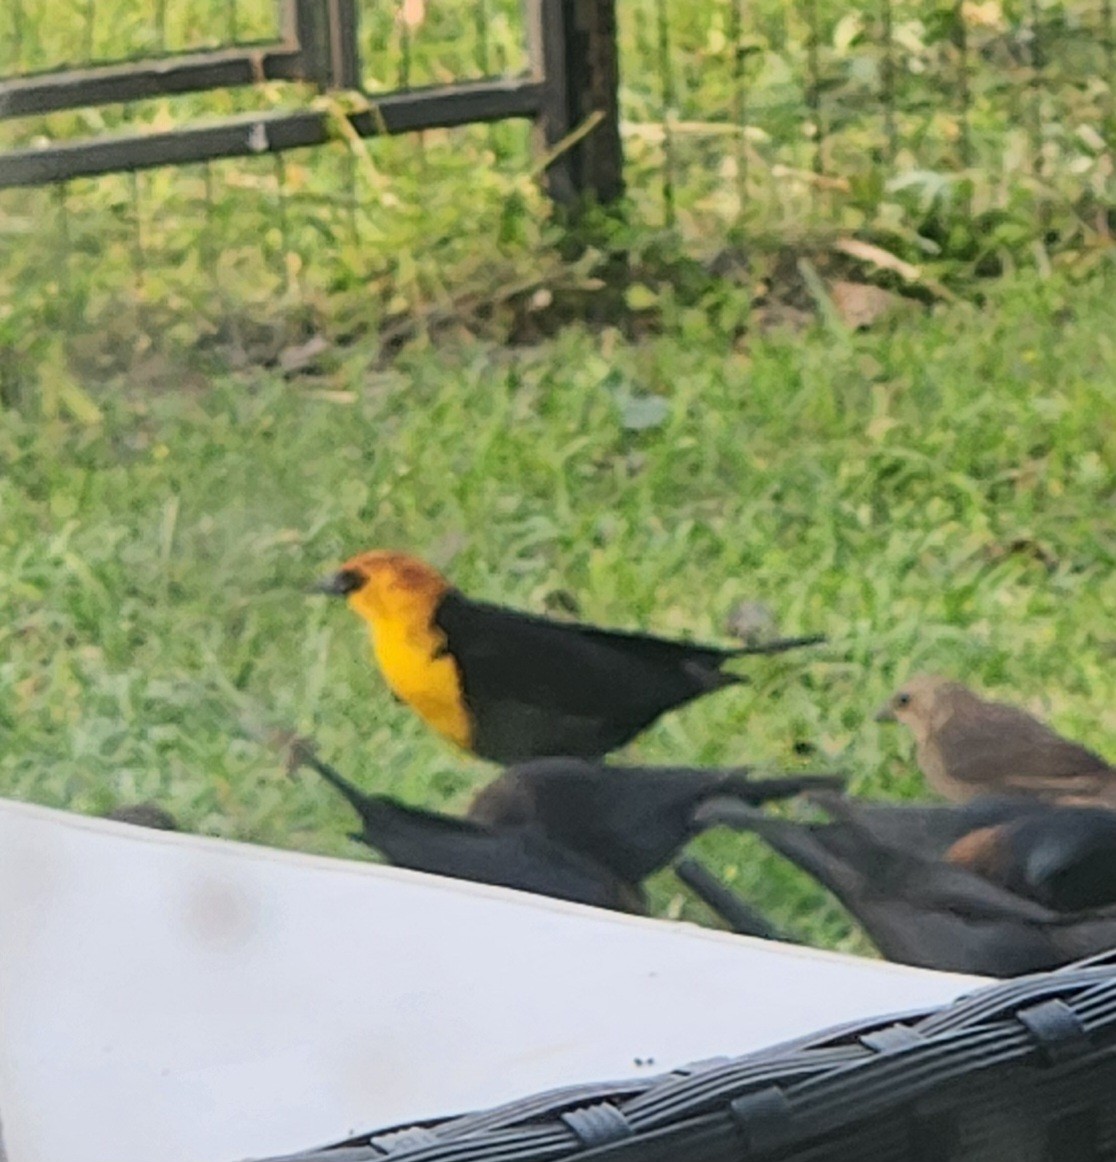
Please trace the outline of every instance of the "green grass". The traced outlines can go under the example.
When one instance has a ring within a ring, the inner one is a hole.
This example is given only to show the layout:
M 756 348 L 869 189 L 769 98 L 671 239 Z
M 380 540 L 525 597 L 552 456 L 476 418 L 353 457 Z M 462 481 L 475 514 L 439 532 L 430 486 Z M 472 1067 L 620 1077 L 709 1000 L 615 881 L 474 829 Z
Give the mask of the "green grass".
M 851 235 L 877 244 L 967 295 L 976 279 L 1023 267 L 1084 272 L 1112 258 L 1116 59 L 1111 6 L 1087 0 L 930 7 L 907 0 L 849 5 L 825 0 L 801 5 L 723 0 L 694 6 L 634 0 L 619 5 L 622 119 L 632 232 L 602 245 L 689 256 L 713 265 L 728 251 L 753 259 L 787 244 L 812 250 Z M 39 391 L 34 371 L 52 332 L 77 338 L 109 360 L 135 344 L 176 349 L 246 345 L 239 331 L 406 331 L 448 316 L 476 330 L 506 331 L 506 300 L 569 279 L 552 261 L 558 235 L 535 185 L 529 127 L 518 121 L 372 142 L 352 155 L 339 143 L 329 148 L 71 182 L 57 189 L 0 191 L 0 400 Z M 275 0 L 98 0 L 67 21 L 51 20 L 48 0 L 22 0 L 0 12 L 0 74 L 266 37 L 274 32 Z M 367 92 L 524 70 L 524 35 L 518 0 L 461 0 L 454 4 L 376 4 L 362 0 L 360 45 Z M 269 84 L 243 90 L 169 98 L 0 122 L 0 149 L 112 132 L 149 133 L 245 110 L 302 107 L 314 97 L 304 86 Z M 882 36 L 885 6 L 895 29 L 890 49 Z M 599 270 L 590 254 L 578 283 Z M 882 100 L 890 87 L 892 139 Z M 152 8 L 167 14 L 160 30 Z
M 326 754 L 367 787 L 457 810 L 491 770 L 452 752 L 387 696 L 347 610 L 304 595 L 306 583 L 360 547 L 398 544 L 431 558 L 473 595 L 537 610 L 569 592 L 590 621 L 717 640 L 738 599 L 766 601 L 786 632 L 827 632 L 826 648 L 741 664 L 755 681 L 668 716 L 630 750 L 641 759 L 848 769 L 860 794 L 919 795 L 907 739 L 870 721 L 875 705 L 910 671 L 938 668 L 1034 708 L 1094 747 L 1116 754 L 1112 611 L 1116 606 L 1116 365 L 1112 319 L 1112 146 L 1116 112 L 1111 7 L 1092 0 L 931 8 L 893 0 L 894 143 L 883 110 L 882 4 L 620 4 L 623 129 L 629 188 L 625 221 L 597 222 L 577 263 L 534 179 L 528 126 L 511 123 L 94 180 L 0 195 L 0 793 L 84 811 L 155 797 L 196 831 L 356 857 L 346 809 L 310 776 L 292 782 L 238 724 L 244 704 L 315 735 Z M 0 74 L 271 35 L 273 0 L 170 0 L 161 31 L 146 0 L 98 0 L 73 21 L 52 21 L 47 0 L 25 0 L 0 12 Z M 363 5 L 362 50 L 368 92 L 524 68 L 517 0 L 450 5 Z M 0 148 L 111 131 L 145 132 L 241 110 L 306 104 L 305 89 L 271 85 L 0 123 Z M 864 947 L 833 902 L 748 839 L 712 834 L 696 846 L 778 921 L 823 944 Z M 851 235 L 921 267 L 903 289 L 935 301 L 849 334 L 824 299 L 836 278 L 899 280 L 832 254 L 834 239 Z M 665 874 L 653 886 L 656 912 L 709 919 Z M 293 377 L 278 368 L 308 338 L 323 348 Z
M 849 769 L 858 794 L 920 795 L 907 739 L 870 721 L 875 706 L 910 671 L 939 669 L 1033 708 L 1098 749 L 1116 755 L 1113 609 L 1116 599 L 1116 352 L 1109 285 L 1022 276 L 993 285 L 982 308 L 959 303 L 862 335 L 824 327 L 735 339 L 708 309 L 665 302 L 662 332 L 631 345 L 616 332 L 571 327 L 543 345 L 510 349 L 471 340 L 410 346 L 386 369 L 371 339 L 331 351 L 317 375 L 287 381 L 276 370 L 169 367 L 155 384 L 110 371 L 83 384 L 102 417 L 84 422 L 8 410 L 0 434 L 0 793 L 84 812 L 155 797 L 198 832 L 356 857 L 347 809 L 311 775 L 291 782 L 272 755 L 238 732 L 238 698 L 317 737 L 326 755 L 368 787 L 416 802 L 459 809 L 492 769 L 454 753 L 390 698 L 369 662 L 364 632 L 344 606 L 305 595 L 306 583 L 358 548 L 401 545 L 442 564 L 468 593 L 540 611 L 559 588 L 575 595 L 585 619 L 717 641 L 730 606 L 741 597 L 767 601 L 786 632 L 827 632 L 827 647 L 742 664 L 755 681 L 668 716 L 625 753 L 645 760 Z M 829 945 L 861 947 L 834 904 L 751 842 L 714 834 L 697 846 L 750 897 L 797 931 Z M 654 885 L 657 912 L 701 917 L 666 875 Z

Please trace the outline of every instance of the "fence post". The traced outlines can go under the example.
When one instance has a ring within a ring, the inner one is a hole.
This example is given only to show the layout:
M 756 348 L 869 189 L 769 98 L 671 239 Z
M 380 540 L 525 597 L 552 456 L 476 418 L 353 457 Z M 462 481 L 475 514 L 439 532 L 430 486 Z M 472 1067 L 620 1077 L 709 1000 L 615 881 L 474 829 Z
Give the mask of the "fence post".
M 546 170 L 546 187 L 553 200 L 566 205 L 589 200 L 603 205 L 615 201 L 623 192 L 623 164 L 618 111 L 618 61 L 616 0 L 526 0 L 528 39 L 532 73 L 543 84 L 543 97 L 536 123 L 536 147 L 543 154 L 552 149 L 593 113 L 601 113 L 601 120 L 583 139 L 560 155 Z
M 322 89 L 359 89 L 361 85 L 356 7 L 355 0 L 283 0 L 281 15 L 284 38 L 297 42 L 303 61 L 304 79 L 317 83 Z

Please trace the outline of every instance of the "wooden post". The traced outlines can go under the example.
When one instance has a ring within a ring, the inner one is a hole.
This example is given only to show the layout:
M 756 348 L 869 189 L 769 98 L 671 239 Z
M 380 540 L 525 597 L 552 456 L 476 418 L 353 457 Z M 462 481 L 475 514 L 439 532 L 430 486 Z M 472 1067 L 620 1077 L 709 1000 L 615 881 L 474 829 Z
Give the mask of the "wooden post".
M 592 114 L 599 111 L 603 118 L 583 139 L 560 155 L 546 170 L 546 185 L 551 197 L 561 204 L 592 202 L 606 204 L 616 200 L 623 194 L 623 164 L 618 111 L 618 62 L 616 0 L 525 0 L 532 73 L 544 89 L 536 125 L 537 147 L 545 155 Z

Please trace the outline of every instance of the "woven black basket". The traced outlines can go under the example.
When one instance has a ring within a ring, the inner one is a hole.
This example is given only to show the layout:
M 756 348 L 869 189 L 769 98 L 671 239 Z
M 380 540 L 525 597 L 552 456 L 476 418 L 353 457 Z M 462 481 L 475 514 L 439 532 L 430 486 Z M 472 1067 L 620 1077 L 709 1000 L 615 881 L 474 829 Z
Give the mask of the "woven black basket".
M 528 1098 L 489 1111 L 371 1133 L 325 1149 L 286 1157 L 294 1162 L 548 1162 L 761 1162 L 1088 1162 L 1116 1158 L 1116 956 L 1115 952 L 1059 970 L 982 988 L 941 1009 L 855 1023 L 738 1058 L 704 1062 L 652 1079 L 574 1087 Z

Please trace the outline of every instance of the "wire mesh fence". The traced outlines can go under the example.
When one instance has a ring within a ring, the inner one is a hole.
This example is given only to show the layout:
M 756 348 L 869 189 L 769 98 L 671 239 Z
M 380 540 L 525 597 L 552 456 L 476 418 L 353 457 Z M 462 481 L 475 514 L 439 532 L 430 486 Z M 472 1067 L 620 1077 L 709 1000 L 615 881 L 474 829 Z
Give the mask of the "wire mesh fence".
M 114 0 L 73 0 L 61 6 L 48 0 L 8 0 L 0 17 L 0 76 L 14 76 L 59 68 L 104 64 L 159 54 L 192 52 L 224 46 L 247 45 L 279 38 L 279 7 L 271 0 L 147 0 L 143 3 L 119 3 Z
M 709 255 L 731 238 L 799 239 L 819 234 L 870 238 L 909 264 L 959 259 L 980 274 L 1020 262 L 1089 264 L 1105 253 L 1112 237 L 1116 128 L 1116 21 L 1111 0 L 864 0 L 839 6 L 830 0 L 714 0 L 702 6 L 633 0 L 618 6 L 621 126 L 631 215 L 639 224 L 670 228 L 692 251 Z M 358 143 L 345 135 L 345 100 L 328 98 L 334 142 L 319 149 L 74 180 L 49 189 L 0 191 L 0 242 L 5 252 L 5 293 L 23 304 L 49 300 L 58 279 L 82 282 L 96 262 L 98 288 L 86 300 L 86 322 L 102 303 L 115 323 L 120 296 L 162 311 L 182 302 L 225 320 L 230 302 L 313 309 L 340 290 L 360 291 L 359 311 L 372 318 L 451 316 L 462 303 L 504 301 L 537 279 L 538 252 L 551 239 L 548 208 L 537 190 L 538 158 L 526 120 L 458 127 Z M 0 75 L 257 42 L 275 36 L 280 25 L 274 0 L 73 0 L 65 20 L 49 0 L 11 0 L 0 13 Z M 518 77 L 529 67 L 524 12 L 518 0 L 360 0 L 360 81 L 372 100 L 388 91 L 495 76 Z M 146 137 L 201 118 L 307 108 L 316 96 L 304 84 L 266 83 L 0 121 L 0 149 L 124 132 Z
M 628 165 L 657 174 L 662 217 L 672 223 L 682 210 L 700 221 L 748 221 L 787 226 L 811 220 L 855 228 L 886 205 L 896 228 L 911 224 L 911 213 L 955 197 L 976 214 L 1010 209 L 1015 200 L 1112 207 L 1116 83 L 1113 10 L 1109 2 L 1052 3 L 961 0 L 928 5 L 889 0 L 839 6 L 816 0 L 785 6 L 730 0 L 690 10 L 683 19 L 666 0 L 650 0 L 630 22 L 622 59 L 624 75 L 655 81 L 626 91 Z

